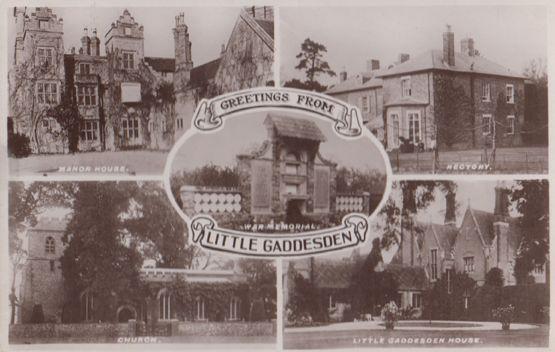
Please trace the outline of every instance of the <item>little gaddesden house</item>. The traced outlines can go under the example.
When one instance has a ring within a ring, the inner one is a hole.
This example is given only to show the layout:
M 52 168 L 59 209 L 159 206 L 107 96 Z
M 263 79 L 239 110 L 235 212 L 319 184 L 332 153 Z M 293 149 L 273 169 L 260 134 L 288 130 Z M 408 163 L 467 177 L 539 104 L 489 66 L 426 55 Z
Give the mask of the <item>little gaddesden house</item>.
M 245 274 L 238 269 L 220 270 L 209 269 L 203 270 L 163 268 L 156 268 L 146 260 L 140 272 L 141 280 L 153 290 L 155 297 L 146 297 L 142 303 L 133 302 L 123 297 L 116 296 L 111 321 L 126 322 L 131 318 L 145 322 L 166 322 L 177 319 L 183 321 L 234 321 L 246 319 L 250 305 Z M 78 297 L 80 308 L 77 316 L 67 308 L 76 297 L 68 297 L 64 289 L 64 281 L 60 259 L 65 249 L 62 239 L 68 221 L 56 218 L 40 218 L 35 226 L 27 230 L 28 259 L 22 271 L 17 321 L 24 324 L 33 322 L 33 311 L 40 307 L 43 313 L 45 322 L 99 322 L 95 312 L 105 306 L 107 302 L 102 302 L 91 289 L 84 289 Z M 187 306 L 179 305 L 172 284 L 177 277 L 187 283 L 192 298 Z M 209 294 L 210 290 L 230 290 L 230 295 L 224 303 Z
M 135 21 L 127 9 L 112 23 L 104 38 L 105 56 L 100 55 L 101 42 L 94 28 L 91 35 L 85 27 L 80 48 L 64 53 L 63 22 L 50 8 L 38 7 L 31 13 L 25 8 L 14 8 L 13 14 L 16 19 L 14 59 L 9 74 L 9 132 L 28 136 L 32 153 L 68 153 L 69 135 L 78 135 L 78 151 L 107 151 L 142 148 L 157 149 L 169 149 L 175 140 L 187 130 L 196 106 L 201 99 L 236 90 L 270 84 L 273 78 L 273 9 L 268 7 L 249 7 L 241 10 L 227 43 L 222 46 L 220 57 L 195 67 L 192 60 L 192 45 L 183 12 L 176 16 L 173 31 L 175 50 L 175 58 L 148 57 L 144 55 L 144 27 Z M 79 111 L 63 119 L 51 113 L 56 106 L 64 106 L 65 110 Z

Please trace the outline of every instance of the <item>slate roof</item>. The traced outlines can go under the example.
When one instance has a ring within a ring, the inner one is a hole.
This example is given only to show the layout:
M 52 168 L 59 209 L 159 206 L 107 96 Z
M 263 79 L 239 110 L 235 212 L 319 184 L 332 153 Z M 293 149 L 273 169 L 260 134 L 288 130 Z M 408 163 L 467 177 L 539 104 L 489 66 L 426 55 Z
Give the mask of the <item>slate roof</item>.
M 426 105 L 429 103 L 426 101 L 417 99 L 413 97 L 400 97 L 398 98 L 387 102 L 384 106 L 401 106 L 420 105 Z
M 190 81 L 190 85 L 194 88 L 202 86 L 215 77 L 216 74 L 219 67 L 220 62 L 220 58 L 213 60 L 204 64 L 194 67 L 191 71 Z
M 173 58 L 150 57 L 145 57 L 144 59 L 147 64 L 152 67 L 155 71 L 160 72 L 175 72 L 175 59 Z
M 351 261 L 328 260 L 330 261 L 317 261 L 316 260 L 314 274 L 315 285 L 320 288 L 332 288 L 336 289 L 343 288 L 349 288 L 351 280 L 355 267 L 354 263 Z
M 64 232 L 67 226 L 68 222 L 67 218 L 60 218 L 42 217 L 37 220 L 37 224 L 29 230 L 38 231 L 49 231 Z
M 314 121 L 303 119 L 281 116 L 269 115 L 264 122 L 264 124 L 272 124 L 278 136 L 310 140 L 315 141 L 322 142 L 326 141 L 326 138 Z
M 274 39 L 274 22 L 272 21 L 267 20 L 255 19 L 255 22 L 273 39 Z
M 477 73 L 519 78 L 524 78 L 522 75 L 515 73 L 500 65 L 481 56 L 470 56 L 460 53 L 455 53 L 455 66 L 448 66 L 443 60 L 443 52 L 440 50 L 430 50 L 420 55 L 379 74 L 378 77 L 383 77 L 406 74 L 414 72 L 433 70 L 444 70 L 456 72 Z
M 377 70 L 372 72 L 364 72 L 348 78 L 344 81 L 333 85 L 324 93 L 329 94 L 336 94 L 354 91 L 374 88 L 381 87 L 383 83 L 382 79 L 377 77 L 377 75 L 387 71 L 385 70 Z
M 493 224 L 495 219 L 494 214 L 489 212 L 473 209 L 469 208 L 472 214 L 476 220 L 477 225 L 487 245 L 491 245 L 493 240 L 494 240 L 495 234 L 493 230 Z M 509 245 L 513 248 L 517 248 L 519 244 L 522 234 L 522 232 L 518 224 L 519 220 L 518 218 L 509 218 L 508 220 L 509 228 L 507 232 Z
M 453 247 L 455 243 L 456 238 L 459 232 L 457 227 L 453 224 L 436 224 L 432 223 L 430 225 L 433 230 L 437 236 L 439 242 L 442 249 L 449 253 Z
M 385 271 L 392 274 L 399 285 L 399 290 L 419 290 L 421 291 L 427 289 L 427 278 L 423 267 L 411 266 L 396 264 L 389 264 L 385 267 Z

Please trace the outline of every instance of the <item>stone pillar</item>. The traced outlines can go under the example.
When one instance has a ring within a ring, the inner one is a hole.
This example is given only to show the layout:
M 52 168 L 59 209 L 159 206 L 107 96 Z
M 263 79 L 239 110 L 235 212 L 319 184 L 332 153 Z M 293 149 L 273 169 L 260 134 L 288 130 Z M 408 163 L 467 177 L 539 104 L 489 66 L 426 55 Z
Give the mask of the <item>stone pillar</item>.
M 191 216 L 195 214 L 194 203 L 194 196 L 197 191 L 198 190 L 196 186 L 191 186 L 185 185 L 180 188 L 180 194 L 184 213 L 189 216 Z
M 363 213 L 369 215 L 371 211 L 370 208 L 370 193 L 368 192 L 364 192 L 362 193 L 363 201 Z
M 170 336 L 177 336 L 179 331 L 179 320 L 175 319 L 172 319 L 170 322 Z
M 128 335 L 129 337 L 133 337 L 136 336 L 137 326 L 137 322 L 135 319 L 131 319 L 129 320 L 128 321 Z

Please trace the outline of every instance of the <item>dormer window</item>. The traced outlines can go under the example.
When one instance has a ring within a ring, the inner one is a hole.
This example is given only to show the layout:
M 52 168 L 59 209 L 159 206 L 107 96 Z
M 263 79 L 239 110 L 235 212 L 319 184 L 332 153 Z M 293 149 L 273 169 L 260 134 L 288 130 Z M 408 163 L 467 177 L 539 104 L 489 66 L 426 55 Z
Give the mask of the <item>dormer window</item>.
M 123 52 L 123 68 L 126 69 L 133 69 L 135 68 L 134 63 L 134 52 L 130 51 L 126 52 Z
M 401 80 L 401 91 L 402 97 L 407 97 L 411 96 L 411 80 L 410 76 L 406 76 L 408 77 L 402 77 Z

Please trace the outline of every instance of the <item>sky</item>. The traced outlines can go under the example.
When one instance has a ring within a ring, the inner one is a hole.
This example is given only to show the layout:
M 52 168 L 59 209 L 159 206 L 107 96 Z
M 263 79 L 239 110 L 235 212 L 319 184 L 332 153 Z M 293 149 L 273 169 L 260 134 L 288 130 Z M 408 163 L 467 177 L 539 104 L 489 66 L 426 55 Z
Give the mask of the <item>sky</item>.
M 198 7 L 192 8 L 184 7 L 180 8 L 172 7 L 127 7 L 135 21 L 144 26 L 144 42 L 145 56 L 163 57 L 174 58 L 174 43 L 172 30 L 175 26 L 175 16 L 181 12 L 185 13 L 185 22 L 188 26 L 192 48 L 193 64 L 197 66 L 219 57 L 221 50 L 221 44 L 226 44 L 233 28 L 241 7 Z M 64 47 L 67 54 L 73 46 L 77 49 L 81 46 L 80 39 L 83 35 L 83 28 L 87 27 L 91 36 L 93 28 L 97 28 L 98 34 L 101 41 L 101 55 L 105 54 L 105 43 L 104 36 L 110 27 L 122 14 L 125 8 L 113 7 L 57 7 L 52 10 L 59 18 L 63 18 L 64 26 Z M 9 56 L 10 64 L 13 59 L 15 24 L 15 19 L 11 14 L 12 9 L 9 9 L 8 40 Z M 34 9 L 30 8 L 26 11 L 30 14 Z
M 172 170 L 191 170 L 210 163 L 217 165 L 232 167 L 236 165 L 236 155 L 257 149 L 267 138 L 267 132 L 263 122 L 268 114 L 267 110 L 247 113 L 225 120 L 224 128 L 213 134 L 207 134 L 197 133 L 187 140 L 180 148 L 176 155 L 172 166 Z M 324 158 L 337 162 L 338 166 L 353 167 L 363 171 L 375 169 L 385 174 L 385 161 L 375 144 L 367 137 L 362 137 L 352 141 L 347 141 L 337 136 L 333 129 L 333 124 L 328 120 L 316 119 L 297 113 L 287 112 L 286 116 L 308 118 L 315 122 L 326 137 L 326 141 L 320 144 L 320 153 Z M 244 123 L 248 118 L 252 123 Z M 217 140 L 217 148 L 213 146 Z
M 322 75 L 321 84 L 337 84 L 339 72 L 345 69 L 350 76 L 365 70 L 367 60 L 374 58 L 379 59 L 382 68 L 396 61 L 399 53 L 407 53 L 414 57 L 428 50 L 435 49 L 442 49 L 442 34 L 445 30 L 446 24 L 450 24 L 455 37 L 455 51 L 460 51 L 460 39 L 469 36 L 474 39 L 476 49 L 480 51 L 482 56 L 506 67 L 517 73 L 521 73 L 531 59 L 547 57 L 547 11 L 545 7 L 537 6 L 449 6 L 429 6 L 411 7 L 405 6 L 356 8 L 356 7 L 280 8 L 281 54 L 281 81 L 297 78 L 304 79 L 303 72 L 294 69 L 299 60 L 294 57 L 300 50 L 300 45 L 307 37 L 326 46 L 328 51 L 325 58 L 338 76 L 326 79 Z

